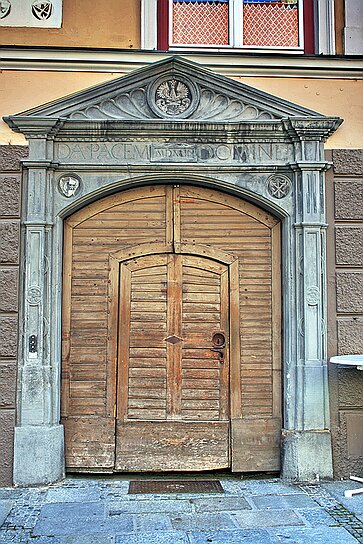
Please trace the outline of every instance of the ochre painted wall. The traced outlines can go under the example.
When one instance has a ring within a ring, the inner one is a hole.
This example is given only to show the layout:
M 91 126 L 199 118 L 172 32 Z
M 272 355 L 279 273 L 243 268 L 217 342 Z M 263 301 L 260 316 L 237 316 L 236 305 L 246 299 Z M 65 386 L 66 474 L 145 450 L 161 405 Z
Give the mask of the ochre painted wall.
M 47 29 L 15 27 L 10 28 L 2 27 L 0 34 L 0 45 L 56 46 L 73 47 L 120 48 L 140 48 L 140 0 L 103 0 L 99 1 L 89 0 L 63 0 L 63 12 L 62 27 L 58 29 Z
M 363 121 L 363 110 L 361 106 L 361 98 L 363 94 L 362 81 L 352 80 L 281 78 L 244 77 L 238 79 L 244 83 L 326 115 L 339 116 L 344 119 L 344 123 L 326 144 L 326 149 L 339 148 L 363 148 L 363 135 L 361 128 Z M 118 77 L 123 74 L 109 73 L 69 72 L 3 71 L 0 75 L 0 117 L 18 113 L 114 78 Z M 0 126 L 0 144 L 26 144 L 25 140 L 22 135 L 12 132 L 2 120 Z

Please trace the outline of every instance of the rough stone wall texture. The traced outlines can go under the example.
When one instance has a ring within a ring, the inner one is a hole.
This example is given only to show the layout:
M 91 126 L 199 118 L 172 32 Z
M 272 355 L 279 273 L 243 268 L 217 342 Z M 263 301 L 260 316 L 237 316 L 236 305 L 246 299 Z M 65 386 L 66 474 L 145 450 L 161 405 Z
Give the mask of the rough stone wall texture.
M 18 304 L 20 233 L 21 193 L 21 160 L 27 157 L 27 146 L 0 146 L 0 486 L 12 485 L 13 436 L 15 421 L 15 404 L 18 338 Z
M 328 248 L 329 324 L 329 356 L 355 354 L 363 354 L 363 150 L 334 150 L 332 154 L 333 160 L 333 171 L 328 178 L 328 190 L 327 194 L 329 227 L 328 232 Z M 333 449 L 335 477 L 340 478 L 363 473 L 363 441 L 362 437 L 363 419 L 363 372 L 352 368 L 336 368 L 330 365 L 330 382 Z M 332 255 L 329 262 L 329 247 Z M 332 243 L 329 245 L 329 232 Z

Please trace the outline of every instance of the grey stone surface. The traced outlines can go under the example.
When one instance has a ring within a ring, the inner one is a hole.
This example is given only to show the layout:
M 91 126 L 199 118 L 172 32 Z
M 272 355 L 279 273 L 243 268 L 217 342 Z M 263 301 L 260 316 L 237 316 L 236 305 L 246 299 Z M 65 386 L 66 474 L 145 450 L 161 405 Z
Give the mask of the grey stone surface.
M 0 171 L 19 171 L 21 167 L 20 161 L 27 158 L 28 154 L 28 147 L 20 145 L 0 145 Z
M 333 152 L 333 165 L 335 174 L 350 175 L 361 175 L 363 172 L 363 149 L 356 149 L 352 150 L 346 149 L 334 149 Z
M 20 187 L 21 184 L 20 179 L 20 174 L 15 176 L 0 175 L 0 216 L 19 216 L 20 212 L 20 198 L 21 200 Z
M 169 517 L 165 513 L 161 514 L 149 514 L 141 514 L 134 516 L 134 530 L 138 532 L 147 532 L 166 531 L 172 531 L 172 525 Z
M 329 431 L 307 431 L 303 432 L 291 431 L 283 431 L 283 452 L 285 460 L 283 467 L 283 477 L 289 480 L 306 481 L 313 481 L 317 478 L 332 478 L 333 472 L 332 466 L 331 443 L 331 436 Z
M 8 500 L 0 500 L 0 526 L 3 524 L 11 509 L 13 505 L 13 502 Z
M 17 353 L 18 341 L 18 317 L 8 317 L 0 316 L 0 357 L 8 358 L 12 358 L 16 357 Z
M 159 513 L 163 512 L 176 513 L 186 513 L 192 510 L 190 502 L 186 500 L 174 500 L 172 499 L 167 501 L 163 500 L 156 500 L 151 501 L 147 500 L 141 500 L 125 501 L 116 503 L 112 502 L 109 507 L 109 516 L 121 516 L 126 513 Z
M 357 226 L 338 226 L 336 229 L 336 263 L 339 265 L 343 265 L 362 266 L 363 262 L 363 227 Z
M 260 496 L 252 497 L 252 500 L 255 506 L 259 509 L 284 509 L 307 508 L 313 508 L 319 506 L 311 498 L 304 494 L 296 494 L 298 495 Z
M 181 532 L 171 531 L 173 532 L 155 533 L 131 534 L 126 536 L 124 535 L 117 535 L 115 540 L 116 544 L 191 544 L 187 534 Z
M 357 540 L 352 536 L 342 527 L 336 527 L 332 528 L 315 528 L 300 530 L 298 529 L 286 528 L 273 531 L 270 530 L 270 534 L 280 542 L 286 543 L 287 542 L 295 544 L 357 544 Z
M 0 311 L 5 312 L 18 312 L 18 271 L 16 267 L 12 269 L 0 269 Z
M 348 180 L 342 180 L 336 179 L 334 184 L 335 214 L 335 218 L 338 220 L 358 220 L 363 219 L 363 180 L 353 178 Z
M 0 385 L 1 383 L 0 392 L 0 408 L 8 407 L 13 408 L 15 407 L 16 376 L 16 366 L 15 362 L 3 363 L 0 362 Z
M 0 263 L 5 264 L 18 264 L 19 260 L 19 246 L 20 226 L 19 221 L 0 221 Z
M 274 544 L 274 541 L 266 530 L 254 529 L 249 530 L 220 531 L 197 533 L 190 533 L 191 544 L 268 544 Z
M 329 494 L 336 498 L 339 503 L 344 505 L 348 510 L 353 510 L 355 514 L 359 515 L 363 515 L 363 494 L 355 495 L 350 498 L 345 497 L 344 494 L 345 490 L 358 489 L 363 487 L 361 483 L 351 480 L 345 480 L 343 481 L 323 482 L 321 485 L 322 488 L 329 492 Z M 356 474 L 356 476 L 360 476 L 360 474 Z
M 63 426 L 60 425 L 52 426 L 41 425 L 35 426 L 28 425 L 15 428 L 14 452 L 14 483 L 20 486 L 40 484 L 45 484 L 59 480 L 64 477 L 64 435 Z
M 336 282 L 337 280 L 337 311 L 344 313 L 363 313 L 363 272 L 347 272 L 337 271 Z
M 214 497 L 216 498 L 200 499 L 192 499 L 191 502 L 194 505 L 196 512 L 200 513 L 203 512 L 232 511 L 239 510 L 251 509 L 251 506 L 247 500 L 243 498 L 239 497 Z
M 326 526 L 330 526 L 335 525 L 335 522 L 329 514 L 320 508 L 316 503 L 315 508 L 301 509 L 300 508 L 296 511 L 301 519 L 305 522 L 310 526 L 313 527 Z
M 156 544 L 277 544 L 281 542 L 350 544 L 352 534 L 359 535 L 359 529 L 352 526 L 359 522 L 353 513 L 339 504 L 343 490 L 356 485 L 351 482 L 337 482 L 296 486 L 277 479 L 263 480 L 245 480 L 241 482 L 233 475 L 225 482 L 235 494 L 220 497 L 229 500 L 251 501 L 257 499 L 262 507 L 264 501 L 275 501 L 275 509 L 233 510 L 213 510 L 217 504 L 215 495 L 193 494 L 186 499 L 176 499 L 174 495 L 168 496 L 146 495 L 141 498 L 127 494 L 127 482 L 106 478 L 70 478 L 60 483 L 36 488 L 4 489 L 0 495 L 0 513 L 2 503 L 9 513 L 0 529 L 0 544 L 30 544 L 30 542 L 44 544 Z M 109 515 L 112 496 L 108 492 L 115 489 L 124 494 L 124 503 L 129 502 L 136 506 L 157 502 L 163 504 L 163 511 L 155 513 L 143 506 L 142 510 L 113 516 Z M 175 514 L 168 504 L 178 502 L 190 502 L 192 512 Z M 207 506 L 209 500 L 212 507 L 211 512 L 198 513 L 195 505 Z M 298 508 L 305 503 L 304 497 L 315 502 L 315 508 Z M 289 501 L 294 508 L 286 508 L 280 498 Z M 258 488 L 263 494 L 251 495 L 250 490 Z M 58 497 L 61 502 L 47 502 Z M 71 498 L 71 502 L 66 502 L 67 493 Z M 237 484 L 243 484 L 246 489 L 242 490 Z M 283 490 L 284 494 L 270 492 Z M 92 499 L 87 501 L 87 492 Z M 327 513 L 334 512 L 334 518 Z
M 83 500 L 88 502 L 100 500 L 100 496 L 101 490 L 96 488 L 89 488 L 84 489 L 74 488 L 61 487 L 59 488 L 52 488 L 48 490 L 45 501 L 48 503 L 64 503 L 79 502 Z
M 247 511 L 236 513 L 235 518 L 240 527 L 247 528 L 258 528 L 282 526 L 289 526 L 304 525 L 304 523 L 300 517 L 296 513 L 291 510 L 285 509 L 279 509 L 275 510 L 269 510 Z
M 190 531 L 194 531 L 203 529 L 205 531 L 221 530 L 236 529 L 237 526 L 233 521 L 231 517 L 223 513 L 217 513 L 213 512 L 208 514 L 188 514 L 172 515 L 171 518 L 172 525 L 175 530 Z
M 359 354 L 363 353 L 363 318 L 351 318 L 349 319 L 338 319 L 338 355 L 344 355 Z

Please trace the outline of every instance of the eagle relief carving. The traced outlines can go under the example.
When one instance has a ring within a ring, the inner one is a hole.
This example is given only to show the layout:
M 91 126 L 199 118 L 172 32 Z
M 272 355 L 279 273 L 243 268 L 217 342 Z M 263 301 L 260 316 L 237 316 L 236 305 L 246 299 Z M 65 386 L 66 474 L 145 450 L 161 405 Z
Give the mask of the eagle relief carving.
M 179 115 L 185 112 L 191 105 L 191 94 L 190 90 L 186 84 L 179 80 L 173 79 L 163 81 L 156 89 L 155 94 L 156 99 L 155 100 L 156 107 L 162 112 L 167 115 Z

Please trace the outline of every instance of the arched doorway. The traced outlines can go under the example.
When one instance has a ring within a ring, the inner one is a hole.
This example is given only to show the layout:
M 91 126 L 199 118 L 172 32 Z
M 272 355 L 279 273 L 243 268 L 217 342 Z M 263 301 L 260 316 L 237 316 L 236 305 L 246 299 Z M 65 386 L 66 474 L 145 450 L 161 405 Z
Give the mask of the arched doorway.
M 85 207 L 66 220 L 64 244 L 63 310 L 62 417 L 66 433 L 66 467 L 73 470 L 114 470 L 119 471 L 206 470 L 231 467 L 234 471 L 278 470 L 280 465 L 281 409 L 280 223 L 275 217 L 242 199 L 211 189 L 182 185 L 159 185 L 127 190 L 107 197 Z

